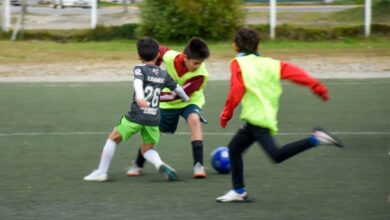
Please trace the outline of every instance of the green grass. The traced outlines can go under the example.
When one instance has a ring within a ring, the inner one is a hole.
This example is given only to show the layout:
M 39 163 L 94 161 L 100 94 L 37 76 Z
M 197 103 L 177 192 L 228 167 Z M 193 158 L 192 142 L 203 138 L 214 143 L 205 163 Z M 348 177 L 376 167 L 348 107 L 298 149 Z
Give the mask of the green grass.
M 359 49 L 370 48 L 381 49 L 379 48 L 385 49 L 385 48 L 389 49 L 390 45 L 387 40 L 378 38 L 376 39 L 354 39 L 351 38 L 337 41 L 323 41 L 313 42 L 293 41 L 289 40 L 283 41 L 282 40 L 278 41 L 268 41 L 263 44 L 263 48 L 268 49 L 326 49 Z
M 216 174 L 208 163 L 209 153 L 218 146 L 225 145 L 240 125 L 237 113 L 226 129 L 220 129 L 218 119 L 229 85 L 228 81 L 211 81 L 206 89 L 207 104 L 204 109 L 205 116 L 209 119 L 209 124 L 204 126 L 205 138 L 205 160 L 208 166 L 208 178 L 204 180 L 192 180 L 191 153 L 188 135 L 162 135 L 161 142 L 157 148 L 163 159 L 177 169 L 181 181 L 172 183 L 166 182 L 150 165 L 146 166 L 145 176 L 131 179 L 125 175 L 124 169 L 134 157 L 140 142 L 138 135 L 118 147 L 110 169 L 110 183 L 89 183 L 82 181 L 82 177 L 96 167 L 101 150 L 108 133 L 127 109 L 132 94 L 131 83 L 0 83 L 0 138 L 1 154 L 0 209 L 1 219 L 86 219 L 263 219 L 272 220 L 293 219 L 302 220 L 306 219 L 383 220 L 390 218 L 388 199 L 389 194 L 390 106 L 388 99 L 390 79 L 374 79 L 369 80 L 326 80 L 332 99 L 325 103 L 316 98 L 306 89 L 288 83 L 284 84 L 284 93 L 281 99 L 280 122 L 280 133 L 287 134 L 275 137 L 280 145 L 305 137 L 313 126 L 320 125 L 334 132 L 346 144 L 346 149 L 324 146 L 310 150 L 279 165 L 274 165 L 256 145 L 245 154 L 245 173 L 247 189 L 257 202 L 242 204 L 218 204 L 213 200 L 230 188 L 230 176 Z M 186 124 L 180 123 L 178 132 L 187 132 Z M 359 132 L 372 132 L 363 135 Z
M 80 62 L 88 61 L 103 62 L 109 60 L 128 60 L 136 58 L 135 41 L 131 41 L 88 42 L 58 43 L 54 42 L 38 41 L 28 41 L 18 42 L 0 41 L 0 62 L 5 63 L 19 63 L 54 62 L 81 61 Z M 387 39 L 381 38 L 373 39 L 348 39 L 337 41 L 327 41 L 309 42 L 281 40 L 273 41 L 263 41 L 260 46 L 260 51 L 268 53 L 272 52 L 276 54 L 281 52 L 295 54 L 304 53 L 309 50 L 311 53 L 322 52 L 329 50 L 333 52 L 335 48 L 340 51 L 354 49 L 359 50 L 361 54 L 374 52 L 378 55 L 388 55 L 390 46 Z M 234 55 L 230 42 L 209 42 L 211 53 L 211 58 L 220 57 L 233 57 Z M 185 45 L 174 43 L 165 43 L 172 49 L 182 51 Z
M 123 9 L 123 4 L 121 3 L 105 2 L 100 2 L 99 5 L 99 7 L 108 7 L 106 8 L 115 7 L 115 8 L 122 7 Z M 142 4 L 143 3 L 132 3 L 130 2 L 132 1 L 128 0 L 128 6 L 131 7 L 138 6 Z
M 123 5 L 121 4 L 120 4 L 109 2 L 101 2 L 97 5 L 100 7 L 113 7 L 116 6 L 114 7 L 121 6 Z M 131 5 L 130 3 L 129 5 Z
M 297 26 L 301 26 L 307 28 L 322 28 L 327 27 L 331 28 L 338 27 L 344 27 L 360 25 L 364 25 L 364 4 L 358 5 L 354 8 L 335 12 L 320 12 L 322 13 L 314 12 L 278 12 L 277 16 L 278 24 L 285 24 Z M 390 10 L 390 1 L 381 1 L 373 1 L 372 5 L 372 23 L 379 24 L 390 25 L 390 14 L 388 13 Z M 261 20 L 263 24 L 268 24 L 269 16 L 269 12 L 254 12 L 246 14 L 248 15 L 246 16 L 252 20 Z M 341 3 L 340 1 L 335 3 Z
M 343 11 L 330 13 L 327 19 L 327 20 L 332 21 L 346 21 L 351 22 L 364 23 L 364 18 L 365 10 L 364 5 L 361 7 L 350 9 Z M 388 13 L 390 10 L 390 1 L 384 1 L 380 2 L 377 2 L 373 4 L 372 9 L 372 22 L 374 23 L 389 24 L 390 20 L 390 14 Z

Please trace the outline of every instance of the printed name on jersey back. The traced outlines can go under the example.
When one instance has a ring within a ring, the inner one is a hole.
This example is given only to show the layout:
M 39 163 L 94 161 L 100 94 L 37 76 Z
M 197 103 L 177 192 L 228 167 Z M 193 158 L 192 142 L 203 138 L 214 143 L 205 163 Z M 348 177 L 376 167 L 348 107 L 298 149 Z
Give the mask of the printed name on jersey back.
M 147 81 L 155 83 L 159 83 L 163 84 L 165 81 L 165 79 L 163 78 L 161 78 L 149 76 L 147 77 Z

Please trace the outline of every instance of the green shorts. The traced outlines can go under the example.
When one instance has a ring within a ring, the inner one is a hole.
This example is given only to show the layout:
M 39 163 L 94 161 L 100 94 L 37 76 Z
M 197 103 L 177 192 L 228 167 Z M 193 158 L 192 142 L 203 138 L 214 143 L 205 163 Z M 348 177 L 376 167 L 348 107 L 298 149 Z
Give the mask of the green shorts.
M 151 126 L 143 125 L 136 123 L 130 121 L 123 117 L 116 127 L 115 127 L 122 137 L 122 139 L 127 141 L 129 138 L 138 132 L 141 131 L 141 136 L 144 144 L 156 144 L 159 142 L 160 134 L 159 127 L 157 126 Z

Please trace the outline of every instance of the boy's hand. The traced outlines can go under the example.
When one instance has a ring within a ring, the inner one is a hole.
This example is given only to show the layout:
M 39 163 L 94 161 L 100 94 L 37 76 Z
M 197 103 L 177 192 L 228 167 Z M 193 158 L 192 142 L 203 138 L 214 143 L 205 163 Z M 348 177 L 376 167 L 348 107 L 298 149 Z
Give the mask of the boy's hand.
M 220 124 L 222 128 L 226 128 L 228 121 L 221 118 L 220 119 Z
M 171 92 L 162 92 L 160 95 L 160 101 L 163 102 L 171 101 L 175 100 L 175 98 L 176 94 L 172 94 Z
M 220 124 L 222 128 L 226 128 L 227 124 L 230 119 L 231 118 L 227 117 L 222 113 L 220 115 Z
M 323 100 L 325 101 L 329 100 L 329 96 L 328 92 L 327 87 L 322 84 L 318 84 L 313 87 L 312 88 L 312 92 L 318 96 Z
M 149 107 L 149 102 L 145 101 L 145 99 L 137 99 L 136 102 L 139 107 L 146 107 L 144 108 Z

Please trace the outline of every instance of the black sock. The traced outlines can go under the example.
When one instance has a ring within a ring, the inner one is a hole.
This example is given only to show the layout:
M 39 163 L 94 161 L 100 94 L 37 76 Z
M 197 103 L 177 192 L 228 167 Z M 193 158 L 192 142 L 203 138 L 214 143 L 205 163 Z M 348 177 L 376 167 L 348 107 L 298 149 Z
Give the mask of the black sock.
M 203 141 L 201 140 L 196 140 L 191 142 L 193 154 L 194 165 L 198 162 L 203 165 Z
M 145 161 L 146 161 L 141 152 L 141 148 L 140 150 L 139 148 L 137 156 L 135 163 L 137 166 L 142 168 L 144 165 Z

